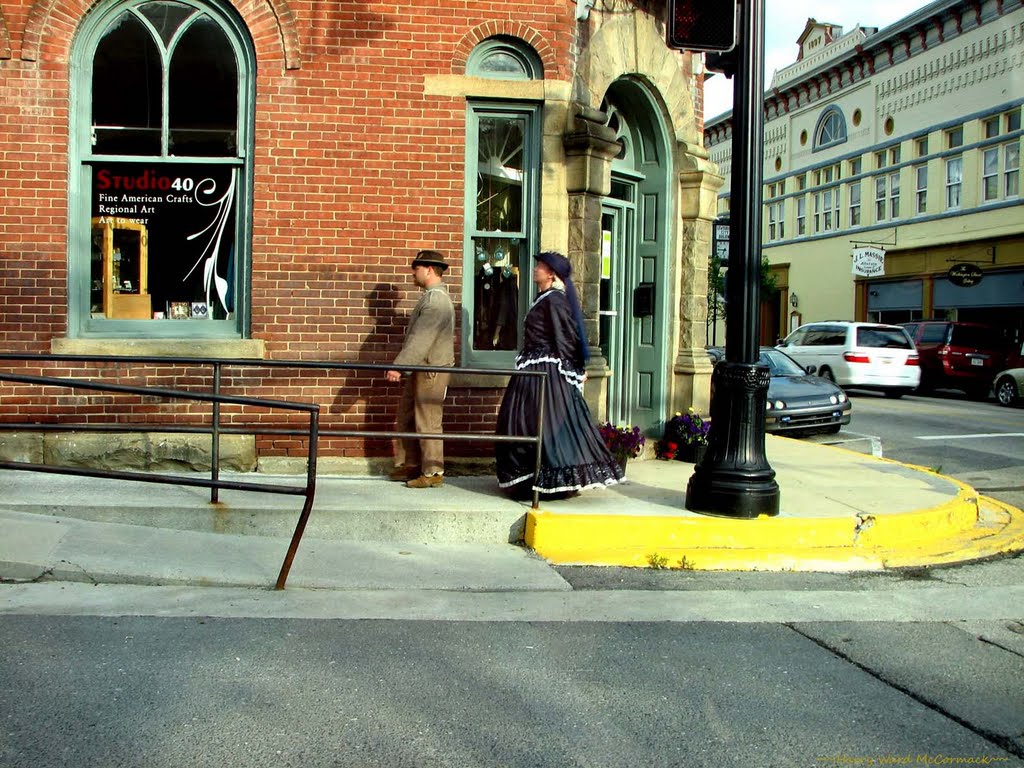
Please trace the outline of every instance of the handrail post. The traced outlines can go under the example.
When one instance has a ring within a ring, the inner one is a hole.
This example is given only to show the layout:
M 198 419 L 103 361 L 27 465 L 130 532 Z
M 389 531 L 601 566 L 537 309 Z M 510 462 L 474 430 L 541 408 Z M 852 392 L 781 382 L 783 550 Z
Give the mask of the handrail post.
M 539 491 L 537 487 L 539 483 L 542 461 L 542 457 L 544 422 L 544 416 L 546 396 L 547 377 L 545 375 L 541 380 L 538 415 L 536 443 L 535 444 L 535 467 L 532 509 L 539 509 Z
M 315 495 L 319 424 L 319 408 L 315 407 L 310 413 L 310 422 L 308 444 L 306 499 L 275 585 L 275 590 L 284 590 L 286 581 L 293 561 L 310 515 Z
M 215 483 L 219 478 L 220 418 L 220 400 L 214 400 L 212 409 L 211 454 L 211 480 Z M 221 367 L 219 362 L 213 362 L 213 394 L 219 398 L 221 379 Z M 215 485 L 211 489 L 211 504 L 219 503 L 219 488 Z

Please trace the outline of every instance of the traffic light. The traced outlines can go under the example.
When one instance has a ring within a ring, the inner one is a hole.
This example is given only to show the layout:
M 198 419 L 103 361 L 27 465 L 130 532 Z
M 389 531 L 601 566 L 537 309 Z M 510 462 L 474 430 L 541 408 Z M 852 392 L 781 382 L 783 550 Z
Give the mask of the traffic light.
M 680 49 L 700 51 L 728 51 L 736 47 L 738 34 L 738 0 L 669 0 L 667 32 L 669 47 Z

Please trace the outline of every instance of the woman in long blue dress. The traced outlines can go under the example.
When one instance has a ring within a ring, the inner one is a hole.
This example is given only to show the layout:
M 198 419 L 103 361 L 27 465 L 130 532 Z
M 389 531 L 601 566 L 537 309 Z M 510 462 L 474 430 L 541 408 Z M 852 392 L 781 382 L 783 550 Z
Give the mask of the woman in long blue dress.
M 535 447 L 528 444 L 499 443 L 496 447 L 497 478 L 500 486 L 516 496 L 536 490 L 544 494 L 570 494 L 584 489 L 609 486 L 623 480 L 623 470 L 606 447 L 582 395 L 587 354 L 580 307 L 571 278 L 571 267 L 567 258 L 555 252 L 537 254 L 533 275 L 538 294 L 525 319 L 523 347 L 516 359 L 516 369 L 544 371 L 547 377 L 514 376 L 506 390 L 498 415 L 497 434 L 534 437 L 537 433 L 541 380 L 546 381 L 540 475 L 534 486 Z

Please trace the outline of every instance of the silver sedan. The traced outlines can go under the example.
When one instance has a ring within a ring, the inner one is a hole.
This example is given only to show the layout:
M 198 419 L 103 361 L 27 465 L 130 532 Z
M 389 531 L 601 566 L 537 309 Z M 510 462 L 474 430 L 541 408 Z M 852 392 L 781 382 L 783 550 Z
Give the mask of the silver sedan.
M 1012 406 L 1019 402 L 1024 394 L 1024 366 L 1005 370 L 996 375 L 994 382 L 994 390 L 996 398 L 999 404 L 1005 406 Z

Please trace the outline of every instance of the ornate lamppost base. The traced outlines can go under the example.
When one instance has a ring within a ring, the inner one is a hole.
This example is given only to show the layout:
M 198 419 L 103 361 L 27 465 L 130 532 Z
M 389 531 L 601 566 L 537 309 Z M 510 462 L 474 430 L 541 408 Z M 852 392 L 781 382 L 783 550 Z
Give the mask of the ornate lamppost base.
M 764 426 L 769 374 L 767 367 L 755 364 L 722 361 L 716 365 L 712 378 L 711 428 L 708 449 L 703 459 L 696 467 L 687 487 L 686 508 L 692 511 L 719 516 L 751 519 L 764 515 L 773 516 L 779 513 L 780 492 L 765 452 Z

